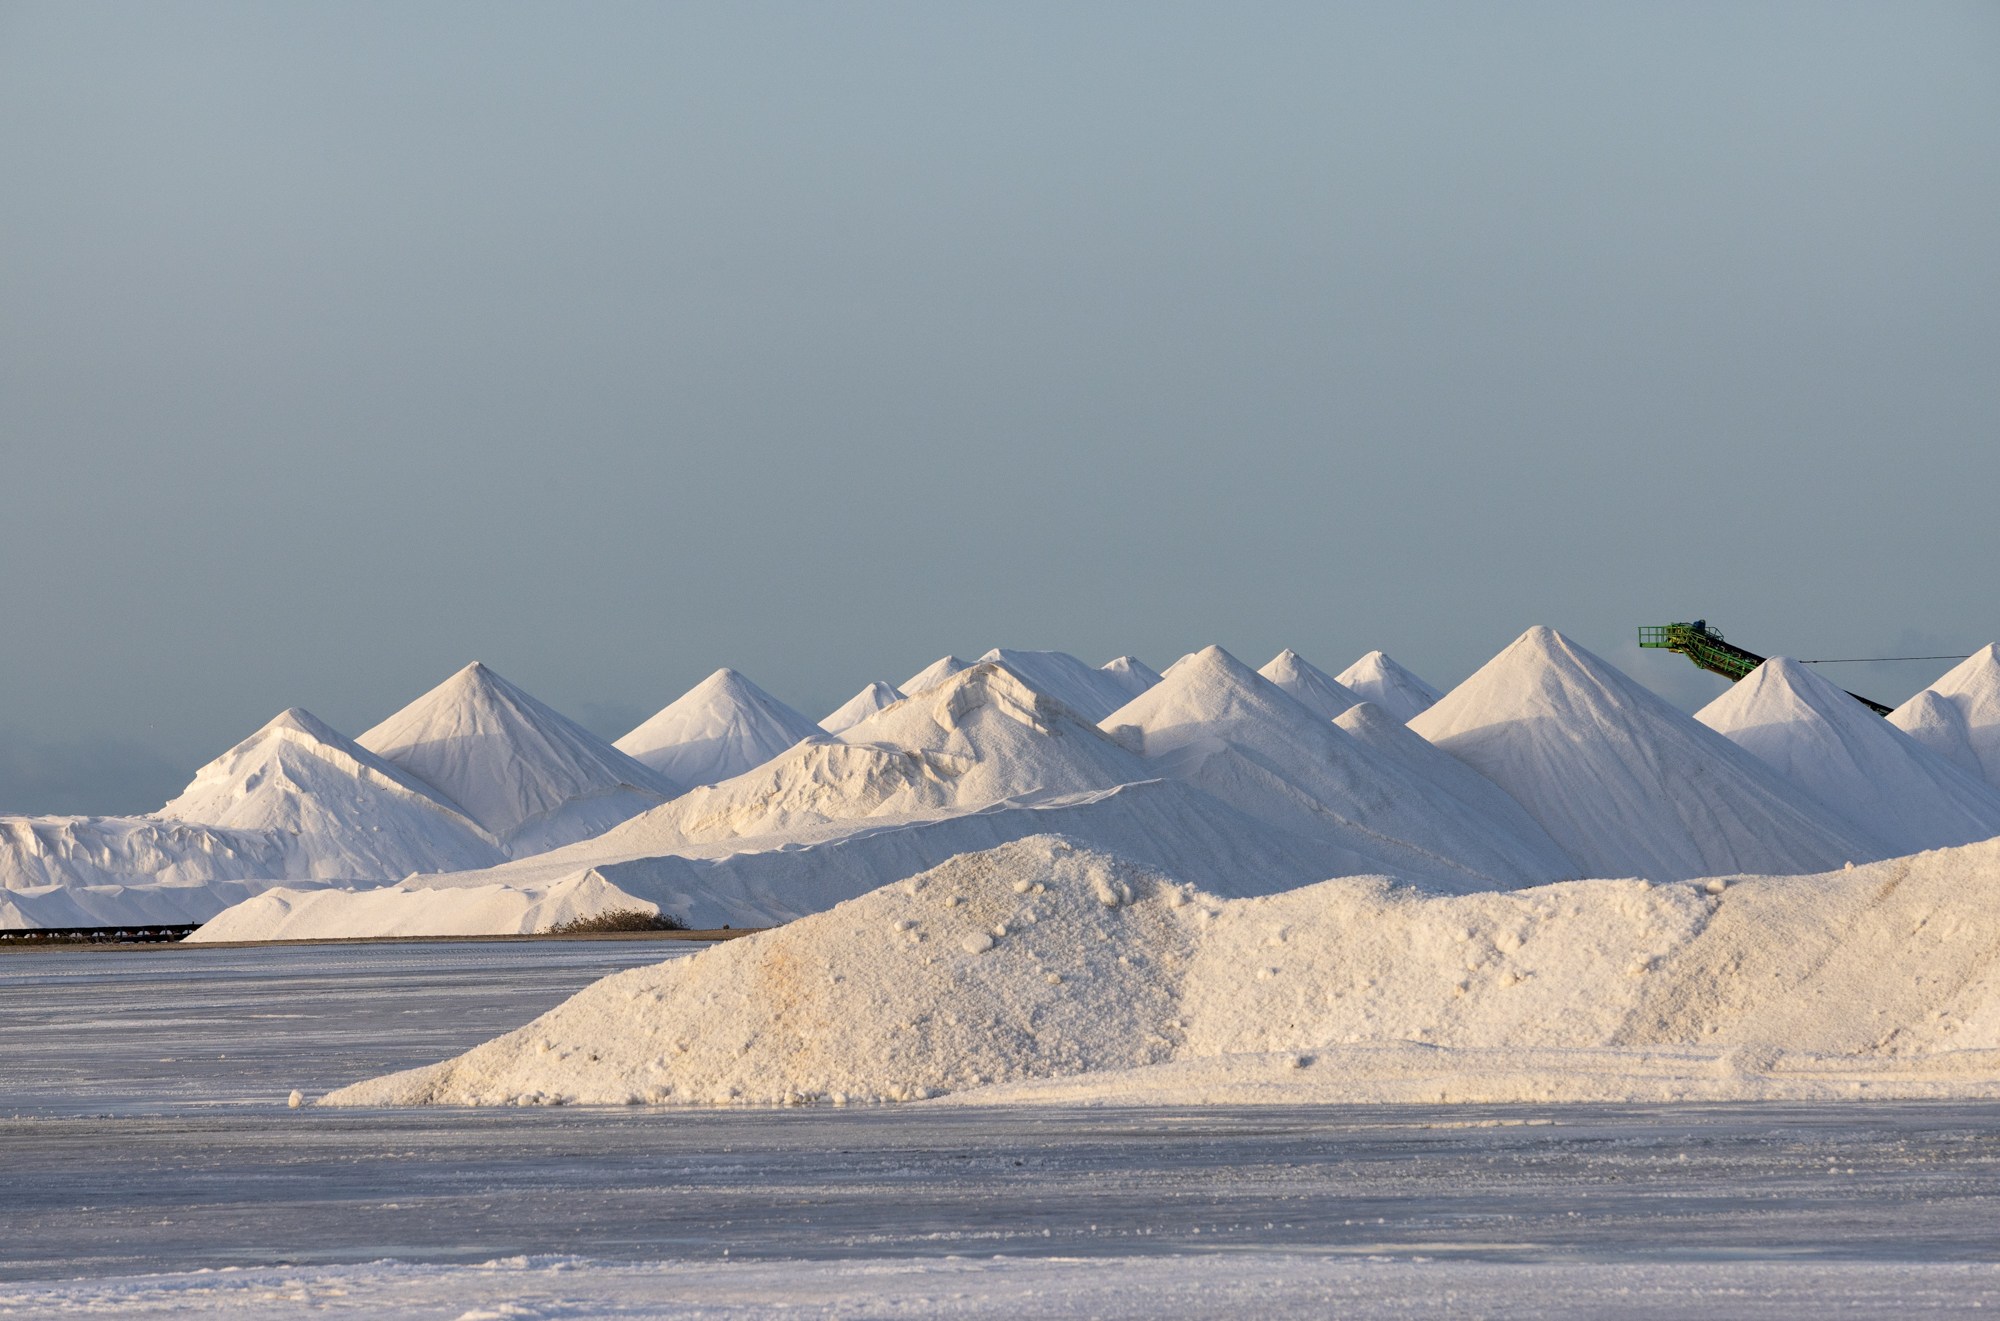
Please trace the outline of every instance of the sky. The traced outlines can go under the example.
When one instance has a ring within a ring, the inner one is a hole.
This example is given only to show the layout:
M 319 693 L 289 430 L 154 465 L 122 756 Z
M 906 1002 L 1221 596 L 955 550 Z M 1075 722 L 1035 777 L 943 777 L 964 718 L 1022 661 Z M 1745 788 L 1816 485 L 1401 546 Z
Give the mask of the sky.
M 1255 664 L 1288 645 L 1332 671 L 1377 646 L 1448 687 L 1533 623 L 1553 624 L 1686 707 L 1723 689 L 1679 657 L 1635 649 L 1635 626 L 1704 616 L 1753 651 L 1815 658 L 1965 652 L 2000 634 L 2000 6 L 1989 4 L 1039 4 L 35 4 L 0 2 L 0 812 L 143 812 L 177 792 L 197 766 L 294 704 L 356 735 L 475 658 L 610 737 L 728 664 L 816 718 L 869 682 L 1000 645 L 1168 661 L 1213 641 Z M 1948 667 L 1942 662 L 1828 668 L 1846 687 L 1898 701 Z

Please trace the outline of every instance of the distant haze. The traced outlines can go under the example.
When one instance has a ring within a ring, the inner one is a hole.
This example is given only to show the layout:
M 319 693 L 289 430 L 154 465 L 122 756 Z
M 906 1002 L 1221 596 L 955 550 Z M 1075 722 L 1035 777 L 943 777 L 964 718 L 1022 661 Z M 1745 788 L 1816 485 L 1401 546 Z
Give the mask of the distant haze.
M 1551 623 L 1685 705 L 1722 690 L 1679 658 L 1633 649 L 1634 626 L 1704 616 L 1751 649 L 1811 657 L 1967 651 L 2000 630 L 2000 5 L 1962 4 L 778 5 L 108 5 L 0 3 L 0 811 L 134 811 L 158 806 L 203 762 L 291 704 L 356 734 L 475 658 L 608 736 L 727 664 L 817 719 L 865 684 L 999 645 L 1170 660 L 1215 641 L 1255 666 L 1288 645 L 1333 672 L 1374 646 L 1449 687 L 1532 623 Z M 1829 668 L 1829 679 L 1893 702 L 1947 664 Z

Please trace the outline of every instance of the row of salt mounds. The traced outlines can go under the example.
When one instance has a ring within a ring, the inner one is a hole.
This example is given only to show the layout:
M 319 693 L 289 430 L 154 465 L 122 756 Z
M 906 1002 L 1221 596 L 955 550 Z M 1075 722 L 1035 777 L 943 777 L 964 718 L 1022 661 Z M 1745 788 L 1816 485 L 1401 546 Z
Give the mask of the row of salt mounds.
M 1439 757 L 1412 734 L 1396 743 L 1377 730 L 1364 740 L 1313 711 L 1218 647 L 1211 646 L 1178 661 L 1159 684 L 1106 719 L 1104 727 L 1161 768 L 1244 812 L 1302 834 L 1331 832 L 1389 861 L 1389 872 L 1464 889 L 1534 883 L 1580 875 L 1576 861 L 1511 799 Z
M 1680 711 L 1554 630 L 1536 626 L 1410 724 L 1410 728 L 1507 790 L 1582 867 L 1583 874 L 1668 880 L 1737 873 L 1800 874 L 1884 856 L 1886 849 L 1739 746 Z
M 1651 1100 L 1853 1096 L 2000 1095 L 2000 841 L 1816 875 L 1686 883 L 1596 880 L 1465 896 L 1427 895 L 1375 878 L 1338 879 L 1263 898 L 1223 901 L 1046 837 L 961 859 L 783 928 L 601 981 L 531 1024 L 441 1064 L 359 1084 L 326 1098 L 332 1104 L 703 1103 L 902 1100 L 1014 1082 L 973 1099 L 1123 1100 L 1170 1104 L 1209 1099 L 1396 1101 Z
M 8 891 L 0 925 L 35 927 L 203 921 L 276 881 L 388 881 L 413 872 L 491 866 L 505 856 L 490 838 L 436 791 L 334 731 L 307 711 L 288 710 L 200 770 L 185 791 L 149 818 L 0 818 L 0 891 Z
M 1783 657 L 1768 660 L 1697 714 L 1695 719 L 1731 739 L 1882 843 L 1885 852 L 1898 855 L 2000 836 L 2000 791 L 1930 750 L 1803 665 Z
M 1397 719 L 1408 722 L 1440 700 L 1443 696 L 1437 689 L 1381 651 L 1369 652 L 1334 679 L 1362 699 L 1373 703 Z
M 678 784 L 608 744 L 476 661 L 355 740 L 361 745 L 438 790 L 514 856 L 536 853 L 597 833 L 680 792 Z
M 734 669 L 722 668 L 615 742 L 614 746 L 679 786 L 693 787 L 728 779 L 765 762 L 804 740 L 823 736 L 824 730 L 800 713 L 776 699 Z
M 1987 644 L 1947 672 L 1944 676 L 1893 712 L 1889 719 L 1919 742 L 1963 770 L 1982 777 L 1988 784 L 2000 789 L 2000 644 Z
M 1180 781 L 1159 779 L 1160 769 L 998 665 L 982 664 L 853 728 L 845 741 L 808 742 L 732 781 L 695 790 L 591 840 L 485 871 L 412 878 L 398 888 L 427 896 L 412 901 L 448 913 L 453 889 L 500 884 L 532 893 L 587 869 L 696 926 L 763 925 L 818 911 L 958 854 L 1053 830 L 1171 871 L 1196 870 L 1224 893 L 1262 893 L 1326 876 L 1382 872 L 1392 865 L 1375 836 L 1317 817 L 1306 836 L 1237 810 Z M 267 922 L 258 939 L 374 936 L 372 908 L 341 912 L 337 896 L 297 906 L 278 898 L 250 906 Z M 226 914 L 229 928 L 243 939 L 243 914 Z M 1400 847 L 1397 861 L 1437 865 Z M 1464 870 L 1438 867 L 1448 880 L 1465 880 Z
M 1066 652 L 995 648 L 980 658 L 980 663 L 1001 665 L 1036 691 L 1054 699 L 1092 721 L 1099 721 L 1143 691 L 1159 677 L 1132 658 L 1119 658 L 1117 670 L 1095 668 Z
M 829 734 L 838 734 L 883 709 L 903 699 L 904 695 L 892 686 L 882 681 L 874 681 L 865 686 L 862 690 L 819 722 L 820 728 Z
M 1283 690 L 1302 705 L 1330 721 L 1367 700 L 1287 647 L 1257 672 Z

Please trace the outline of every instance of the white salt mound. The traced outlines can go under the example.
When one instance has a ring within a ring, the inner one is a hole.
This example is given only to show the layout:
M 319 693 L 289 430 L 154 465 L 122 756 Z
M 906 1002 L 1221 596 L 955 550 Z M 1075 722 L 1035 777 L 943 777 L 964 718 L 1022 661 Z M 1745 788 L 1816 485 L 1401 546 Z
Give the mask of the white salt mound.
M 1577 865 L 1528 815 L 1488 794 L 1486 804 L 1431 777 L 1420 760 L 1377 751 L 1303 705 L 1220 648 L 1211 646 L 1178 661 L 1159 684 L 1105 720 L 1107 731 L 1145 754 L 1161 773 L 1180 778 L 1244 812 L 1298 833 L 1326 837 L 1385 860 L 1380 870 L 1457 889 L 1533 883 L 1576 875 Z
M 2000 792 L 1924 746 L 1804 665 L 1783 657 L 1769 659 L 1697 714 L 1696 719 L 1735 742 L 1899 855 L 2000 836 Z
M 1988 784 L 2000 789 L 2000 644 L 1988 643 L 1892 714 L 1891 721 L 1943 756 L 1968 770 L 1964 760 L 1968 752 Z M 1947 717 L 1937 704 L 1940 700 L 1955 711 L 1955 718 Z
M 357 739 L 357 743 L 436 789 L 515 856 L 536 852 L 596 833 L 679 792 L 679 786 L 624 754 L 476 661 Z
M 1394 717 L 1407 722 L 1440 700 L 1444 694 L 1379 649 L 1366 654 L 1334 678 L 1359 698 L 1373 703 Z
M 1131 675 L 1102 671 L 1065 652 L 993 649 L 980 658 L 981 663 L 1000 664 L 1034 690 L 1053 698 L 1091 721 L 1099 721 L 1132 698 Z
M 820 728 L 829 733 L 838 734 L 864 719 L 902 699 L 903 695 L 889 684 L 875 680 L 866 686 L 852 698 L 820 721 Z
M 1119 682 L 1128 700 L 1159 682 L 1161 678 L 1160 674 L 1138 658 L 1127 655 L 1118 657 L 1100 667 L 1102 672 Z
M 1287 647 L 1257 672 L 1285 691 L 1302 705 L 1330 721 L 1358 704 L 1365 699 Z
M 906 696 L 915 696 L 934 687 L 955 675 L 971 667 L 971 663 L 952 655 L 947 655 L 933 662 L 898 686 L 899 690 Z
M 806 717 L 782 703 L 735 670 L 722 668 L 615 742 L 614 746 L 678 785 L 690 788 L 731 778 L 770 760 L 803 740 L 822 738 L 824 731 Z
M 1551 628 L 1532 628 L 1438 703 L 1409 722 L 1411 729 L 1507 790 L 1589 876 L 1635 875 L 1661 880 L 1739 873 L 1798 874 L 1881 857 L 1887 850 L 1749 753 L 1653 694 Z
M 155 814 L 160 818 L 244 830 L 276 832 L 286 838 L 297 861 L 282 874 L 295 877 L 398 878 L 415 871 L 450 870 L 493 865 L 506 856 L 462 811 L 430 786 L 331 729 L 308 712 L 293 707 L 199 770 L 189 787 Z
M 1046 836 L 960 859 L 789 926 L 601 981 L 527 1026 L 442 1064 L 357 1084 L 326 1099 L 332 1104 L 762 1104 L 907 1100 L 970 1091 L 969 1099 L 1074 1101 L 1686 1099 L 1879 1096 L 2000 1096 L 2000 841 L 1815 875 L 1687 884 L 1593 879 L 1511 892 L 1442 897 L 1355 877 L 1256 899 L 1221 900 Z

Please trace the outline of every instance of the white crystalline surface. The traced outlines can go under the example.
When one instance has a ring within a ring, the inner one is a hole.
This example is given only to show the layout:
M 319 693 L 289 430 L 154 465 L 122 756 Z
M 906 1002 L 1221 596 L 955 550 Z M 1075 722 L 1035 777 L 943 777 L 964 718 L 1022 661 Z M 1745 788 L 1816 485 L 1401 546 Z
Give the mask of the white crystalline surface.
M 1893 713 L 1890 719 L 1921 742 L 1969 771 L 1968 755 L 1989 784 L 2000 789 L 2000 644 L 1989 643 L 1947 672 L 1938 681 Z
M 1532 628 L 1438 703 L 1409 722 L 1413 730 L 1492 780 L 1514 797 L 1590 876 L 1631 875 L 1663 880 L 1743 872 L 1782 874 L 1810 872 L 1883 856 L 1887 850 L 1748 752 L 1674 707 L 1552 629 Z
M 2000 841 L 1816 875 L 1689 884 L 1597 879 L 1461 897 L 1426 894 L 1377 878 L 1344 878 L 1262 898 L 1223 900 L 1057 838 L 1036 837 L 951 862 L 785 927 L 599 982 L 536 1021 L 450 1061 L 354 1085 L 326 1098 L 330 1104 L 764 1104 L 909 1100 L 962 1092 L 971 1100 L 1184 1103 L 1197 1100 L 1464 1101 L 2000 1096 Z
M 1960 769 L 1798 662 L 1782 657 L 1769 659 L 1695 716 L 1843 815 L 1895 854 L 1973 842 L 2000 834 L 2000 791 Z
M 915 696 L 940 684 L 957 674 L 971 667 L 971 663 L 952 655 L 946 655 L 922 669 L 897 687 L 906 696 Z
M 829 733 L 838 734 L 855 724 L 903 698 L 903 694 L 885 682 L 875 681 L 867 685 L 852 698 L 820 721 L 820 728 Z
M 1547 881 L 1577 874 L 1577 865 L 1546 832 L 1502 795 L 1477 800 L 1433 778 L 1412 757 L 1385 755 L 1303 705 L 1220 648 L 1211 646 L 1180 660 L 1156 686 L 1104 720 L 1108 731 L 1143 752 L 1161 769 L 1246 812 L 1305 835 L 1322 835 L 1384 860 L 1380 869 L 1465 889 Z
M 692 787 L 731 778 L 765 762 L 804 740 L 823 737 L 826 732 L 800 713 L 783 704 L 734 669 L 720 669 L 620 739 L 614 745 L 679 786 Z
M 453 890 L 450 905 L 433 902 L 435 893 L 395 886 L 359 890 L 272 888 L 233 906 L 188 937 L 188 943 L 264 940 L 273 929 L 297 933 L 291 938 L 306 938 L 327 919 L 321 909 L 335 909 L 334 925 L 348 931 L 359 925 L 378 937 L 533 934 L 581 918 L 616 912 L 658 913 L 658 906 L 618 889 L 593 871 L 584 871 L 544 888 L 531 891 L 503 885 L 469 886 Z
M 1438 701 L 1443 695 L 1437 689 L 1381 651 L 1375 650 L 1366 654 L 1334 678 L 1362 700 L 1371 701 L 1398 720 L 1409 721 Z
M 1303 706 L 1331 721 L 1365 699 L 1287 647 L 1257 672 L 1285 691 Z
M 1090 720 L 1100 720 L 1132 698 L 1133 671 L 1115 672 L 1096 668 L 1065 652 L 1021 650 L 999 648 L 990 651 L 980 658 L 981 663 L 996 663 L 1005 667 L 1033 689 L 1055 699 Z
M 679 786 L 624 754 L 476 661 L 363 735 L 355 742 L 438 790 L 514 854 L 537 852 L 599 831 L 673 795 Z

